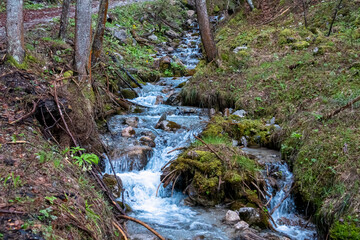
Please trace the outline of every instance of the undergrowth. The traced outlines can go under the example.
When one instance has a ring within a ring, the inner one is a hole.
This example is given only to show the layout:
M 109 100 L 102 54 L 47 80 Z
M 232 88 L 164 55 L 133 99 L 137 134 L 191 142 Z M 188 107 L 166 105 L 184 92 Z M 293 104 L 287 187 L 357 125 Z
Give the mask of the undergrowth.
M 215 35 L 221 64 L 200 62 L 197 68 L 197 72 L 188 84 L 183 88 L 182 95 L 186 104 L 218 108 L 222 110 L 226 108 L 245 109 L 253 119 L 271 119 L 273 116 L 282 127 L 281 133 L 277 133 L 275 146 L 281 149 L 282 155 L 289 163 L 295 174 L 297 191 L 302 197 L 306 205 L 310 205 L 316 210 L 314 218 L 321 232 L 325 234 L 331 229 L 330 236 L 336 239 L 355 239 L 360 230 L 358 222 L 354 220 L 350 223 L 338 222 L 342 218 L 358 219 L 360 210 L 359 177 L 360 162 L 359 161 L 360 151 L 358 103 L 325 121 L 323 117 L 360 95 L 360 69 L 358 61 L 360 46 L 359 22 L 360 4 L 355 1 L 343 1 L 330 36 L 326 36 L 331 22 L 336 2 L 332 1 L 317 2 L 309 7 L 307 17 L 308 26 L 305 28 L 301 9 L 292 7 L 290 1 L 284 1 L 274 8 L 279 10 L 266 22 L 260 17 L 266 13 L 259 10 L 252 12 L 241 10 L 235 14 L 217 30 Z M 345 233 L 347 228 L 351 228 L 351 237 Z M 277 13 L 290 9 L 280 16 Z

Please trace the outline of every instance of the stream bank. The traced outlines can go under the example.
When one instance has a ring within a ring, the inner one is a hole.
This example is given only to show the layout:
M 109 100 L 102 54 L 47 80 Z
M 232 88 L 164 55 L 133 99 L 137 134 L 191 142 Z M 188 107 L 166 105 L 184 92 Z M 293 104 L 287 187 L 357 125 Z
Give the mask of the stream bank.
M 261 187 L 264 192 L 276 199 L 269 211 L 282 200 L 293 180 L 287 167 L 281 163 L 280 154 L 261 149 L 251 153 L 252 149 L 242 149 L 238 146 L 239 142 L 231 140 L 221 124 L 233 122 L 237 127 L 244 126 L 238 140 L 246 137 L 250 144 L 269 144 L 272 131 L 277 127 L 273 124 L 266 125 L 259 121 L 246 120 L 241 122 L 241 117 L 235 115 L 227 120 L 221 120 L 220 115 L 214 118 L 224 122 L 210 125 L 209 110 L 191 107 L 181 106 L 181 101 L 173 101 L 180 92 L 179 86 L 184 86 L 190 77 L 162 77 L 158 82 L 148 83 L 141 89 L 137 89 L 138 96 L 130 101 L 144 107 L 141 111 L 123 115 L 116 115 L 109 118 L 107 122 L 109 133 L 103 134 L 102 139 L 110 151 L 104 173 L 113 174 L 108 161 L 112 161 L 117 175 L 121 178 L 123 184 L 125 205 L 132 210 L 129 214 L 138 218 L 149 224 L 165 237 L 169 239 L 240 239 L 254 237 L 261 239 L 316 239 L 315 227 L 300 216 L 298 220 L 292 219 L 296 213 L 293 200 L 284 201 L 285 207 L 279 207 L 274 213 L 274 219 L 278 225 L 277 230 L 285 235 L 266 230 L 272 225 L 263 209 L 258 210 L 262 200 L 271 202 L 271 199 L 262 199 L 257 189 Z M 193 69 L 196 65 L 200 50 L 199 45 L 200 41 L 196 27 L 187 32 L 172 55 L 179 60 L 189 69 Z M 148 232 L 133 223 L 127 223 L 128 230 L 134 239 L 152 239 Z M 273 184 L 278 185 L 277 191 L 272 191 L 274 186 L 262 178 L 261 167 L 271 167 L 275 169 L 268 174 L 279 175 Z M 219 153 L 220 157 L 213 153 L 196 138 L 198 134 Z M 207 176 L 189 174 L 185 177 L 183 173 L 196 168 L 201 169 Z M 223 158 L 229 158 L 230 164 L 225 167 L 222 162 Z M 165 57 L 160 50 L 156 58 L 161 59 Z M 179 154 L 186 157 L 179 163 Z M 238 215 L 232 220 L 227 219 L 230 215 Z M 203 197 L 197 198 L 199 188 Z M 231 169 L 224 169 L 237 164 L 241 164 Z M 245 190 L 245 185 L 251 185 L 251 188 Z M 207 139 L 203 137 L 206 133 L 210 134 Z M 252 185 L 251 178 L 258 182 Z M 236 212 L 228 210 L 230 205 Z M 185 152 L 181 153 L 182 148 L 188 148 Z M 124 200 L 119 194 L 119 202 Z M 237 162 L 231 162 L 234 156 Z M 247 166 L 243 170 L 241 163 Z M 227 190 L 222 187 L 228 185 Z M 252 129 L 257 127 L 258 131 Z

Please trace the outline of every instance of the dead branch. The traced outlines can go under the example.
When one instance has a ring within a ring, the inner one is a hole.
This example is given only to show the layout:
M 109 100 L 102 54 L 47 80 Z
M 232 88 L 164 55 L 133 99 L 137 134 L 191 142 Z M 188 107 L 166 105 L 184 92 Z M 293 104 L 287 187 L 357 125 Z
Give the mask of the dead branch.
M 125 80 L 124 80 L 118 71 L 115 71 L 115 72 L 122 81 L 135 93 L 136 97 L 138 97 L 139 96 L 135 89 Z
M 291 192 L 293 189 L 295 185 L 292 187 L 291 188 L 279 203 L 271 210 L 270 215 L 272 215 L 275 211 L 278 207 L 279 208 L 282 203 L 289 197 Z
M 273 196 L 271 196 L 267 203 L 263 206 L 266 207 L 267 207 L 267 206 L 271 201 Z
M 0 209 L 0 213 L 7 214 L 14 214 L 25 215 L 29 213 L 17 211 L 6 210 L 4 209 Z
M 172 171 L 162 179 L 158 187 L 157 186 L 156 194 L 156 198 L 158 194 L 158 191 L 161 185 L 170 175 L 176 171 L 178 171 L 176 169 Z
M 170 164 L 176 160 L 177 159 L 174 159 L 170 161 L 165 164 L 161 169 L 162 172 L 169 164 Z
M 119 231 L 124 238 L 124 240 L 128 240 L 128 239 L 125 233 L 121 227 L 114 221 L 112 221 L 113 224 Z
M 77 145 L 78 147 L 78 144 L 71 132 L 67 124 L 67 122 L 66 122 L 60 106 L 57 94 L 57 84 L 54 84 L 54 96 L 57 107 L 62 120 L 65 126 L 67 133 L 69 134 L 73 141 L 76 147 Z
M 117 217 L 129 220 L 137 223 L 145 227 L 146 228 L 159 238 L 159 239 L 164 240 L 166 239 L 163 237 L 157 232 L 152 228 L 143 222 L 139 220 L 128 216 L 120 215 Z
M 215 154 L 218 158 L 224 162 L 225 162 L 218 154 L 218 153 L 214 151 L 211 147 L 200 138 L 195 135 L 193 135 L 194 137 L 200 141 L 205 145 L 207 146 L 209 150 Z
M 178 147 L 180 148 L 176 148 L 166 153 L 169 154 L 175 151 L 186 149 L 186 147 Z
M 357 97 L 348 103 L 346 105 L 341 107 L 329 114 L 323 118 L 321 119 L 323 120 L 327 120 L 331 118 L 339 113 L 344 110 L 351 107 L 354 104 L 359 101 L 360 101 L 360 96 Z
M 181 174 L 178 174 L 178 175 L 173 182 L 172 190 L 171 195 L 172 198 L 173 194 L 173 193 L 175 186 L 176 183 Z
M 33 105 L 33 107 L 32 111 L 26 114 L 18 119 L 11 122 L 9 123 L 12 125 L 18 122 L 31 116 L 36 110 L 36 108 L 40 100 L 36 101 L 38 102 L 32 101 Z

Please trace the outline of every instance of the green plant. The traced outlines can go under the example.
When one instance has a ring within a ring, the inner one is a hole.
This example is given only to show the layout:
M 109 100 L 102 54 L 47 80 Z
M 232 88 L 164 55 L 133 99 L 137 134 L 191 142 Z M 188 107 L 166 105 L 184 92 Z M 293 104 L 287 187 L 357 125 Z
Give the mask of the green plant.
M 51 205 L 53 205 L 55 200 L 58 199 L 54 196 L 46 196 L 45 199 L 49 201 Z
M 91 165 L 93 164 L 97 164 L 99 163 L 99 159 L 97 155 L 95 154 L 83 153 L 85 154 L 83 154 L 79 156 L 73 156 L 73 159 L 76 160 L 75 163 L 76 164 L 84 171 L 92 170 L 90 169 L 92 168 Z

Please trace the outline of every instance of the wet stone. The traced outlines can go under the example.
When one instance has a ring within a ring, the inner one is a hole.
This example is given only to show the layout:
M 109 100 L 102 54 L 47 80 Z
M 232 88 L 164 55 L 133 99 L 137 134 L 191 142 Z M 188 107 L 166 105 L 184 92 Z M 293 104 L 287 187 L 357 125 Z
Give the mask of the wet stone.
M 225 216 L 225 223 L 229 224 L 233 224 L 239 221 L 240 221 L 240 217 L 239 216 L 235 211 L 229 210 L 228 210 Z

